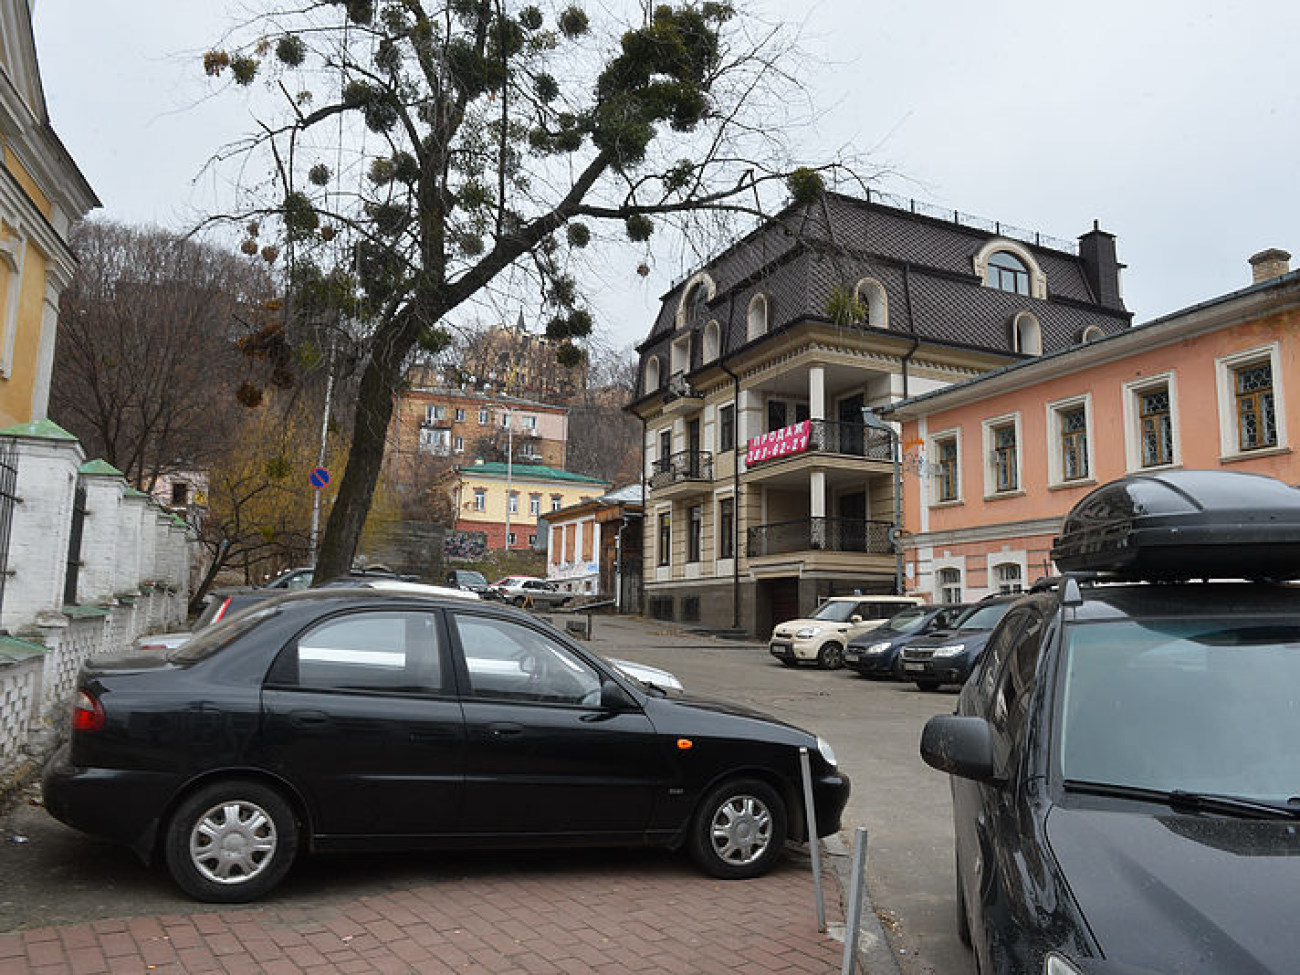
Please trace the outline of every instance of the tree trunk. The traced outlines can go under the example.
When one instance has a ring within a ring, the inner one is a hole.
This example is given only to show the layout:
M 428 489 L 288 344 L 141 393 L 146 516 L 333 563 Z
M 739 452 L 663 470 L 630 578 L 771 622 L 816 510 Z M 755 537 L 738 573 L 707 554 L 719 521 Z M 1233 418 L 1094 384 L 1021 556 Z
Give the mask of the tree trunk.
M 393 324 L 377 333 L 373 354 L 363 372 L 357 399 L 352 441 L 345 470 L 318 547 L 313 586 L 318 586 L 345 575 L 352 566 L 358 543 L 368 515 L 384 457 L 387 431 L 392 415 L 395 391 L 402 378 L 402 366 L 414 342 L 414 335 L 403 334 L 412 330 Z

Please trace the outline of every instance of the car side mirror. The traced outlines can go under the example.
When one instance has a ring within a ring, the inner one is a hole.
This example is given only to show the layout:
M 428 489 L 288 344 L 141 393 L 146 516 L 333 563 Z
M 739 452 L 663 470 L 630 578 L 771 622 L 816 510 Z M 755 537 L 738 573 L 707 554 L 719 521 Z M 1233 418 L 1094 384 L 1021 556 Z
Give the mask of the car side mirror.
M 926 723 L 921 737 L 920 754 L 924 761 L 933 768 L 960 777 L 982 782 L 995 782 L 994 757 L 992 728 L 985 719 L 971 716 L 940 715 L 932 718 Z
M 850 618 L 849 622 L 853 624 L 861 623 L 863 620 L 862 616 L 857 614 L 853 614 Z
M 636 701 L 632 697 L 620 684 L 613 680 L 606 678 L 602 681 L 601 688 L 600 705 L 602 709 L 609 711 L 620 712 L 636 710 L 638 706 Z

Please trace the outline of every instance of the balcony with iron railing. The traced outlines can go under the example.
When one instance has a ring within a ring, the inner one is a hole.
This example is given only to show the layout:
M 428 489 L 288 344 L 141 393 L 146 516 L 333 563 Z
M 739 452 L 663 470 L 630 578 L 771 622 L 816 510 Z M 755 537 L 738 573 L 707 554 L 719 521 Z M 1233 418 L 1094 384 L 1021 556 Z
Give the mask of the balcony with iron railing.
M 887 521 L 867 519 L 815 516 L 751 527 L 746 532 L 747 556 L 753 564 L 773 557 L 786 562 L 789 556 L 797 554 L 806 568 L 816 567 L 816 563 L 821 562 L 843 568 L 857 568 L 864 572 L 878 570 L 884 573 L 892 572 L 894 548 L 890 535 L 892 524 Z
M 656 498 L 664 500 L 692 495 L 707 490 L 713 479 L 713 455 L 709 451 L 688 451 L 674 453 L 654 463 L 650 480 L 650 486 Z
M 842 472 L 839 477 L 859 477 L 864 471 L 884 474 L 892 470 L 893 440 L 887 433 L 871 429 L 862 424 L 825 420 L 810 420 L 808 424 L 807 444 L 802 449 L 758 460 L 749 449 L 746 453 L 746 479 L 752 482 L 781 481 L 788 483 L 806 476 L 807 472 L 816 469 L 831 473 Z

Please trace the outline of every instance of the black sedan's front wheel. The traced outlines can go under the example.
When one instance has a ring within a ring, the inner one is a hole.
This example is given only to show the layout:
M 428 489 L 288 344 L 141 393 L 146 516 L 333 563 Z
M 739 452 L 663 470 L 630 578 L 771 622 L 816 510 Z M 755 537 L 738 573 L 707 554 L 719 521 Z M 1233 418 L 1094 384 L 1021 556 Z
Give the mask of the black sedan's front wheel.
M 200 901 L 215 903 L 241 903 L 255 900 L 274 888 L 289 870 L 298 848 L 294 814 L 279 792 L 257 782 L 234 780 L 206 785 L 183 801 L 170 819 L 165 838 L 165 859 L 172 877 L 186 893 Z
M 782 853 L 787 834 L 787 814 L 784 802 L 772 787 L 756 779 L 737 779 L 720 785 L 707 795 L 697 811 L 690 838 L 690 851 L 697 864 L 708 874 L 724 879 L 748 879 L 768 872 Z

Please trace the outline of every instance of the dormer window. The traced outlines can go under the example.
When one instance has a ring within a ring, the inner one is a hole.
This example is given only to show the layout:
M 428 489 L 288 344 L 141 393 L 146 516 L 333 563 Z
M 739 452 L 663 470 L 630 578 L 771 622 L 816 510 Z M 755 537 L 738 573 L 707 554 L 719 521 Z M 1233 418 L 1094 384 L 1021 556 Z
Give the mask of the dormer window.
M 855 288 L 855 297 L 860 304 L 865 307 L 867 314 L 865 324 L 871 327 L 884 329 L 888 327 L 888 301 L 887 294 L 881 282 L 873 278 L 864 278 L 858 282 Z
M 702 362 L 706 363 L 716 360 L 720 354 L 720 324 L 715 320 L 710 320 L 704 330 L 702 353 Z
M 1029 312 L 1019 312 L 1013 320 L 1012 329 L 1013 348 L 1015 352 L 1026 355 L 1042 355 L 1042 349 L 1041 326 L 1036 316 Z
M 713 281 L 705 272 L 700 272 L 690 279 L 684 287 L 675 318 L 675 330 L 695 330 L 702 329 L 709 318 L 708 303 L 713 299 L 716 289 Z
M 766 296 L 762 294 L 756 294 L 750 301 L 747 312 L 747 341 L 752 341 L 766 333 L 768 329 L 768 304 Z
M 987 283 L 989 287 L 1017 294 L 1030 295 L 1030 277 L 1029 270 L 1023 261 L 1007 251 L 999 251 L 989 257 Z
M 660 362 L 657 356 L 652 356 L 646 361 L 645 372 L 645 383 L 644 392 L 648 394 L 656 391 L 660 388 L 661 380 Z

